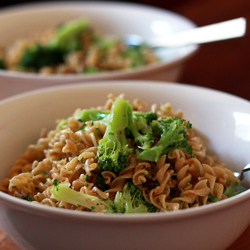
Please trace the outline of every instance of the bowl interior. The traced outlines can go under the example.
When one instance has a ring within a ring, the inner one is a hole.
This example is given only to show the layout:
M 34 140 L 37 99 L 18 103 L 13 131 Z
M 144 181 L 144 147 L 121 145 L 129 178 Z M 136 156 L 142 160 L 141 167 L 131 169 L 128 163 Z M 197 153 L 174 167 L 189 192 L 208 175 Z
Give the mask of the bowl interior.
M 55 126 L 55 120 L 59 118 L 65 118 L 69 116 L 78 108 L 89 108 L 104 104 L 108 93 L 113 93 L 114 95 L 125 94 L 125 98 L 131 101 L 135 98 L 137 98 L 148 103 L 148 109 L 152 103 L 162 104 L 168 102 L 170 102 L 175 110 L 181 109 L 184 114 L 184 118 L 192 123 L 194 127 L 201 136 L 210 151 L 217 154 L 231 169 L 240 171 L 250 160 L 249 150 L 250 146 L 250 103 L 240 98 L 220 92 L 204 88 L 181 84 L 140 81 L 113 81 L 109 82 L 98 82 L 90 84 L 74 84 L 48 88 L 38 91 L 23 94 L 0 102 L 0 152 L 1 164 L 0 179 L 4 178 L 14 162 L 25 150 L 28 144 L 35 143 L 42 128 L 53 129 Z

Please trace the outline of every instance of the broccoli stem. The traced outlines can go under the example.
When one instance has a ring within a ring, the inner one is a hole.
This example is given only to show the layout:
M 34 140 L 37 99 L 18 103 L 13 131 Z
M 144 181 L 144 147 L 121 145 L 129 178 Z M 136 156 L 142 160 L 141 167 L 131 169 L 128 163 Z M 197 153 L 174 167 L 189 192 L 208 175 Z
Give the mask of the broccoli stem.
M 137 126 L 136 121 L 137 120 L 133 119 L 133 115 L 132 106 L 130 106 L 128 110 L 128 129 L 130 130 L 134 137 L 135 141 L 139 141 L 142 144 L 146 141 L 148 140 L 146 136 L 140 133 Z M 146 124 L 146 120 L 143 118 L 145 120 L 145 124 Z
M 55 33 L 55 34 L 48 43 L 48 46 L 60 49 L 66 53 L 77 50 L 81 49 L 80 34 L 81 36 L 82 32 L 86 30 L 88 26 L 88 22 L 87 20 L 80 18 L 82 19 L 79 19 L 67 22 L 58 27 Z
M 128 124 L 128 113 L 127 111 L 130 104 L 126 101 L 118 97 L 113 103 L 111 110 L 111 112 L 105 122 L 109 124 L 108 125 L 102 139 L 98 142 L 98 149 L 97 153 L 99 170 L 101 171 L 112 171 L 118 173 L 124 169 L 128 164 L 127 155 L 131 151 L 128 147 L 127 139 L 125 133 L 125 129 Z
M 114 138 L 115 136 L 118 140 L 117 143 L 120 144 L 120 148 L 121 147 L 127 144 L 127 140 L 125 134 L 125 128 L 127 127 L 128 123 L 128 117 L 127 113 L 128 107 L 129 106 L 128 102 L 120 98 L 117 98 L 112 106 L 112 107 L 109 120 L 109 124 L 102 139 L 100 140 L 99 144 L 101 144 L 106 141 Z
M 84 194 L 80 192 L 78 192 L 70 188 L 70 184 L 68 183 L 64 183 L 58 184 L 60 183 L 56 180 L 53 181 L 52 193 L 51 198 L 53 198 L 59 201 L 63 201 L 72 204 L 76 206 L 82 206 L 92 211 L 97 212 L 115 213 L 116 211 L 115 209 L 112 201 L 108 199 L 107 200 L 103 200 L 95 196 Z M 99 209 L 97 205 L 103 205 L 105 209 Z
M 125 130 L 125 129 L 128 125 L 128 107 L 131 106 L 127 101 L 120 98 L 117 98 L 112 106 L 111 113 L 110 121 L 110 125 L 109 128 L 111 132 L 113 132 Z
M 52 194 L 51 198 L 53 198 L 59 201 L 64 201 L 74 205 L 77 206 L 81 205 L 91 210 L 92 210 L 93 206 L 100 202 L 99 198 L 94 196 L 89 195 L 78 192 L 70 188 L 70 184 L 68 183 L 62 183 L 57 185 L 53 184 L 52 190 Z

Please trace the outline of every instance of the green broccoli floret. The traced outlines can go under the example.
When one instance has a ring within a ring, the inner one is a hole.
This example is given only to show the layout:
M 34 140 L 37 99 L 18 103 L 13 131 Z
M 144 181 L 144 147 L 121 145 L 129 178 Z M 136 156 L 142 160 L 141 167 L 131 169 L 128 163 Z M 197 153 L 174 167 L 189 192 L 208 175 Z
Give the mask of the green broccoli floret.
M 53 198 L 59 201 L 63 201 L 72 204 L 76 206 L 82 206 L 90 210 L 95 212 L 116 213 L 116 210 L 113 201 L 109 199 L 103 200 L 95 196 L 84 194 L 80 192 L 74 190 L 70 188 L 70 184 L 68 183 L 61 183 L 56 178 L 53 182 L 52 193 L 51 198 Z M 97 205 L 103 205 L 105 209 L 100 209 Z
M 187 139 L 188 141 L 188 136 L 185 130 L 192 127 L 190 123 L 178 117 L 166 117 L 165 119 L 152 121 L 151 125 L 154 137 L 155 137 L 155 144 L 151 148 L 143 150 L 142 152 L 138 153 L 137 158 L 139 159 L 151 161 L 158 161 L 163 154 L 166 154 L 175 149 L 179 149 L 192 155 L 192 147 L 188 144 Z
M 212 195 L 210 192 L 208 196 L 208 201 L 211 202 L 216 202 L 220 200 L 216 197 L 212 196 Z
M 117 213 L 141 213 L 156 212 L 157 208 L 152 204 L 148 203 L 144 198 L 140 190 L 130 181 L 125 184 L 122 192 L 117 192 L 115 197 L 114 204 L 116 208 Z
M 90 29 L 88 27 L 88 22 L 83 19 L 78 19 L 76 20 L 67 22 L 61 25 L 56 29 L 55 33 L 49 41 L 45 45 L 37 44 L 33 45 L 24 50 L 23 54 L 21 56 L 19 64 L 20 68 L 33 69 L 37 72 L 41 67 L 48 66 L 56 65 L 60 64 L 64 62 L 64 58 L 67 53 L 78 50 L 81 50 L 83 45 L 81 38 L 82 32 L 90 32 Z M 94 34 L 90 33 L 90 40 L 94 40 Z M 89 46 L 88 42 L 87 45 L 85 46 Z
M 226 197 L 231 197 L 236 195 L 248 189 L 246 188 L 240 184 L 235 181 L 234 182 L 230 182 L 228 186 L 225 187 L 224 191 L 224 195 L 228 196 Z
M 59 26 L 56 30 L 56 31 L 54 35 L 48 43 L 49 47 L 51 47 L 59 49 L 65 52 L 66 53 L 73 51 L 80 50 L 82 45 L 81 46 L 81 41 L 80 37 L 82 33 L 88 29 L 88 21 L 84 19 L 80 18 L 82 19 L 73 20 L 65 23 Z
M 128 110 L 128 130 L 130 131 L 134 138 L 135 142 L 139 147 L 143 149 L 147 149 L 151 147 L 151 146 L 154 142 L 154 137 L 152 131 L 151 124 L 154 119 L 157 119 L 157 115 L 155 113 L 149 112 L 134 112 L 132 111 L 132 107 L 131 104 Z
M 157 120 L 157 116 L 156 113 L 152 112 L 141 112 L 135 111 L 133 112 L 132 113 L 132 117 L 134 124 L 135 122 L 136 128 L 136 129 L 140 131 L 143 134 L 145 134 L 149 132 L 152 132 L 150 125 L 153 120 Z
M 142 112 L 137 111 L 133 112 L 133 115 L 137 117 L 140 117 L 146 120 L 146 121 L 149 126 L 153 120 L 157 120 L 158 118 L 156 113 L 154 112 Z
M 22 196 L 22 199 L 29 201 L 34 201 L 34 199 L 30 193 L 29 192 L 26 196 Z
M 121 171 L 129 164 L 127 159 L 128 153 L 132 151 L 128 147 L 127 139 L 125 135 L 125 129 L 128 124 L 128 108 L 130 105 L 128 102 L 118 97 L 112 104 L 111 112 L 108 118 L 108 125 L 102 139 L 98 143 L 98 149 L 97 154 L 98 162 L 98 168 L 100 172 L 105 171 L 111 171 L 115 173 L 119 173 Z
M 22 67 L 30 69 L 34 69 L 36 71 L 45 66 L 49 66 L 56 65 L 63 63 L 64 59 L 63 58 L 63 54 L 61 50 L 57 48 L 53 48 L 46 46 L 38 44 L 36 44 L 29 47 L 25 50 L 21 56 L 19 64 Z

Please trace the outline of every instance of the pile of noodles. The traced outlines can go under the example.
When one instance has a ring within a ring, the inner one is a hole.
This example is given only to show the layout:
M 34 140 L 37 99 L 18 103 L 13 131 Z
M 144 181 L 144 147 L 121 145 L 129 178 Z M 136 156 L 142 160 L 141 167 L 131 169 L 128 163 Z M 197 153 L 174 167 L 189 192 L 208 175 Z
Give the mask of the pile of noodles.
M 49 65 L 41 67 L 38 71 L 38 73 L 45 75 L 56 74 L 71 74 L 94 73 L 104 71 L 111 71 L 132 68 L 136 67 L 135 56 L 134 57 L 123 56 L 128 46 L 118 37 L 114 37 L 112 45 L 104 52 L 102 46 L 93 41 L 92 37 L 95 32 L 90 26 L 84 30 L 79 39 L 82 49 L 69 52 L 64 58 L 64 62 L 57 65 Z M 56 28 L 49 28 L 42 32 L 34 34 L 26 38 L 20 38 L 14 41 L 14 43 L 6 47 L 0 47 L 0 60 L 2 59 L 6 70 L 26 72 L 36 72 L 33 68 L 20 67 L 20 61 L 22 56 L 26 49 L 37 44 L 42 45 L 46 45 L 55 34 Z M 159 61 L 159 60 L 153 50 L 145 46 L 141 47 L 141 53 L 144 59 L 143 60 L 142 65 L 150 64 Z M 89 72 L 85 70 L 89 69 L 89 68 L 93 70 Z M 104 40 L 100 35 L 97 36 Z
M 82 211 L 89 210 L 81 206 L 77 206 L 51 198 L 52 192 L 53 180 L 57 179 L 62 183 L 70 183 L 70 187 L 77 191 L 104 199 L 114 199 L 116 192 L 122 191 L 126 181 L 132 181 L 141 191 L 145 199 L 156 207 L 158 212 L 176 210 L 200 206 L 210 203 L 209 196 L 222 200 L 227 198 L 223 193 L 224 187 L 231 181 L 239 181 L 225 165 L 206 153 L 206 149 L 193 129 L 187 129 L 188 143 L 193 147 L 194 158 L 180 150 L 176 149 L 167 154 L 162 156 L 158 162 L 153 162 L 138 160 L 135 154 L 130 154 L 128 158 L 129 164 L 119 175 L 107 170 L 101 173 L 108 188 L 105 192 L 97 188 L 94 171 L 98 169 L 96 156 L 98 143 L 105 131 L 105 127 L 97 123 L 87 122 L 85 131 L 79 130 L 83 124 L 71 116 L 61 130 L 57 128 L 47 133 L 43 130 L 40 138 L 35 145 L 29 145 L 26 151 L 15 163 L 9 173 L 9 177 L 3 180 L 0 186 L 0 190 L 18 198 L 30 197 L 31 202 L 43 204 L 49 206 Z M 158 117 L 173 116 L 183 117 L 182 111 L 174 112 L 171 105 L 167 103 L 159 107 L 152 105 L 151 110 L 157 113 Z M 145 109 L 146 104 L 137 99 L 133 101 L 133 109 L 141 111 Z M 96 109 L 110 109 L 113 101 L 117 98 L 110 94 L 104 106 Z M 85 179 L 86 173 L 90 178 Z M 120 95 L 121 99 L 125 97 Z

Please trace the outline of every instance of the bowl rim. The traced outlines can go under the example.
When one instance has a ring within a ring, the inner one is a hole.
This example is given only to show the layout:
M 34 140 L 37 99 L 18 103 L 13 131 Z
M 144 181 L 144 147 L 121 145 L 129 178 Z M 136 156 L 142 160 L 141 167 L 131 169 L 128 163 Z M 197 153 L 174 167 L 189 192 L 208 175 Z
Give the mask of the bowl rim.
M 192 56 L 196 53 L 200 46 L 198 45 L 187 45 L 188 51 L 171 59 L 168 61 L 158 61 L 154 63 L 137 67 L 130 69 L 123 69 L 111 71 L 102 72 L 98 72 L 93 74 L 77 74 L 73 73 L 63 74 L 57 74 L 45 75 L 37 73 L 29 72 L 22 72 L 6 70 L 0 69 L 0 76 L 3 76 L 11 78 L 32 79 L 47 80 L 66 80 L 70 81 L 71 79 L 78 80 L 82 80 L 86 81 L 104 79 L 108 78 L 110 79 L 135 76 L 144 72 L 148 73 L 157 71 L 161 70 L 167 66 L 170 68 L 174 66 L 182 61 L 186 60 Z M 39 3 L 40 2 L 31 3 L 17 4 L 13 6 L 8 7 L 4 7 L 0 12 L 0 20 L 8 16 L 14 16 L 19 14 L 36 12 L 56 10 L 60 7 L 63 10 L 68 7 L 86 6 L 90 6 L 94 7 L 99 6 L 108 6 L 121 7 L 126 6 L 129 8 L 138 8 L 141 10 L 150 10 L 161 13 L 173 16 L 173 17 L 185 22 L 192 28 L 197 27 L 195 23 L 184 16 L 181 15 L 172 11 L 157 7 L 139 3 L 134 3 L 118 1 L 119 2 L 105 1 L 93 1 L 95 2 L 87 1 L 80 2 L 76 1 L 66 1 L 61 1 L 57 2 L 55 1 Z
M 240 203 L 241 203 L 250 198 L 250 188 L 242 193 L 230 198 L 215 203 L 189 209 L 165 212 L 140 214 L 107 214 L 95 213 L 62 209 L 57 209 L 39 204 L 32 204 L 24 200 L 22 200 L 0 191 L 0 203 L 4 201 L 16 206 L 19 209 L 25 210 L 32 213 L 38 213 L 42 216 L 56 216 L 80 220 L 102 221 L 106 222 L 110 221 L 120 223 L 146 223 L 154 221 L 166 221 L 179 220 L 196 216 L 200 216 L 204 214 L 208 214 L 235 206 Z M 32 90 L 6 98 L 0 101 L 0 105 L 16 100 L 16 99 L 29 98 L 30 96 L 44 94 L 52 91 L 65 90 L 69 88 L 74 89 L 82 88 L 86 87 L 97 88 L 100 86 L 104 86 L 104 83 L 114 86 L 118 83 L 123 83 L 127 85 L 132 85 L 136 84 L 164 86 L 168 85 L 170 88 L 199 89 L 199 90 L 217 94 L 232 99 L 250 107 L 250 101 L 232 94 L 206 87 L 180 83 L 159 81 L 139 80 L 111 80 L 107 81 L 102 81 L 86 83 L 81 82 L 81 83 L 68 84 L 60 86 L 52 86 L 36 90 Z

